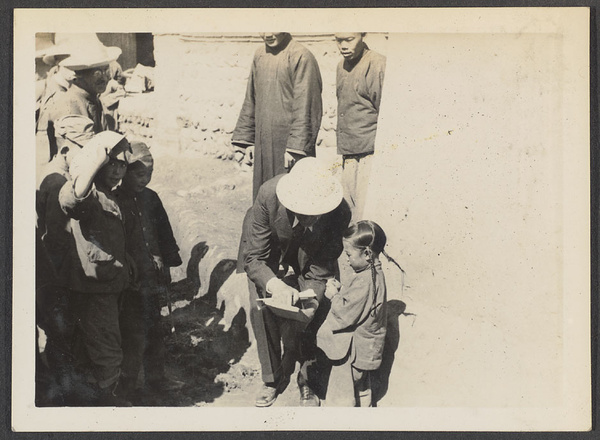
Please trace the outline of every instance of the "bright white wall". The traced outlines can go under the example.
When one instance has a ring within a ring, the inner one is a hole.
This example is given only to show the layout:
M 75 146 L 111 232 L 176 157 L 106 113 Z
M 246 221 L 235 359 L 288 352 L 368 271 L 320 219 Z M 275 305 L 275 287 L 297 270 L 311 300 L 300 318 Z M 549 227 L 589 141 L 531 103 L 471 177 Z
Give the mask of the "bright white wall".
M 400 340 L 389 390 L 382 406 L 522 407 L 559 406 L 566 392 L 563 379 L 565 358 L 563 351 L 565 250 L 564 246 L 565 196 L 564 155 L 587 156 L 586 144 L 572 144 L 568 138 L 569 108 L 564 102 L 569 86 L 564 80 L 567 66 L 560 33 L 467 33 L 459 34 L 390 34 L 386 77 L 366 217 L 378 221 L 388 234 L 388 251 L 407 270 L 406 285 L 401 293 L 399 271 L 387 264 L 389 298 L 404 301 L 408 315 L 400 316 Z M 585 167 L 581 177 L 580 183 L 586 184 Z

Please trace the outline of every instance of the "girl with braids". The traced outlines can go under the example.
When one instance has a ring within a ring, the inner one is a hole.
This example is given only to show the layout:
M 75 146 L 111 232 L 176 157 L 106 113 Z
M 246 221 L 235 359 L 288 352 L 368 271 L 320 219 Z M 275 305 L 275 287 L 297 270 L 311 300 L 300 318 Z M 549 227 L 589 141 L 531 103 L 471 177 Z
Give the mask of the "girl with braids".
M 385 253 L 386 235 L 379 225 L 371 221 L 363 220 L 351 225 L 344 233 L 343 247 L 349 263 L 355 274 L 348 284 L 343 286 L 335 279 L 329 280 L 325 294 L 331 301 L 331 308 L 317 335 L 317 343 L 331 361 L 332 367 L 327 390 L 326 401 L 327 406 L 372 406 L 370 372 L 379 368 L 381 363 L 386 332 L 386 287 L 379 257 L 381 252 L 402 270 L 398 264 Z

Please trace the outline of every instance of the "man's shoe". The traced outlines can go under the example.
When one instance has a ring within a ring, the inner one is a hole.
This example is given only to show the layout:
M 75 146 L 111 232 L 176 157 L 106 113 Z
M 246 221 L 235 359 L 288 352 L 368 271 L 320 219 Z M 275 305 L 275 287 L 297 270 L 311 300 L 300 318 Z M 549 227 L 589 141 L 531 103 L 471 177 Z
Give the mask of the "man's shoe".
M 299 385 L 300 397 L 300 405 L 303 407 L 320 407 L 320 400 L 311 389 L 308 385 Z
M 149 381 L 148 384 L 149 388 L 155 391 L 160 391 L 164 392 L 175 391 L 181 390 L 185 385 L 185 383 L 177 380 L 166 377 L 162 377 L 161 379 Z
M 272 405 L 275 401 L 277 399 L 278 391 L 277 387 L 268 385 L 267 384 L 263 384 L 256 398 L 255 403 L 255 407 L 268 407 Z

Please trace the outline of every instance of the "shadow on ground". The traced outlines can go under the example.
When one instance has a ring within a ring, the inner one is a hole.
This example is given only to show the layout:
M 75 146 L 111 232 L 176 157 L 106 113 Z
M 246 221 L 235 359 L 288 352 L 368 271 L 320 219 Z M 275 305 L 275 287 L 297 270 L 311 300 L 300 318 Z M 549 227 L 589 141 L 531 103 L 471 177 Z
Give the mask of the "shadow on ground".
M 205 295 L 199 298 L 194 298 L 200 286 L 198 274 L 198 264 L 208 252 L 208 247 L 204 241 L 193 247 L 187 269 L 187 278 L 171 285 L 171 302 L 186 300 L 191 302 L 186 306 L 173 311 L 172 320 L 165 318 L 165 324 L 169 329 L 173 323 L 175 331 L 166 338 L 167 356 L 167 374 L 185 383 L 184 389 L 178 391 L 159 395 L 141 395 L 137 404 L 145 406 L 188 406 L 209 404 L 226 392 L 243 386 L 243 380 L 250 380 L 257 372 L 238 363 L 250 345 L 246 324 L 246 315 L 243 309 L 239 310 L 228 331 L 224 331 L 223 317 L 225 309 L 225 303 L 217 310 L 217 292 L 225 281 L 235 270 L 235 261 L 228 259 L 220 260 L 211 272 L 208 291 Z
M 145 406 L 208 406 L 224 394 L 237 389 L 246 391 L 260 379 L 260 371 L 252 365 L 244 365 L 240 361 L 250 346 L 246 314 L 243 308 L 239 309 L 227 331 L 224 322 L 225 302 L 217 309 L 217 293 L 225 281 L 233 274 L 236 264 L 235 260 L 223 259 L 217 262 L 210 275 L 208 291 L 203 297 L 195 298 L 200 286 L 198 266 L 210 249 L 205 242 L 199 242 L 192 250 L 186 273 L 186 279 L 171 284 L 171 302 L 185 301 L 187 305 L 173 311 L 172 320 L 165 318 L 165 327 L 170 328 L 174 324 L 175 332 L 166 337 L 168 374 L 185 383 L 185 387 L 179 391 L 157 395 L 140 395 L 136 405 Z M 388 324 L 382 363 L 379 369 L 372 374 L 373 401 L 375 405 L 388 393 L 390 376 L 400 341 L 399 317 L 405 313 L 406 304 L 398 300 L 391 300 L 387 302 Z M 328 371 L 316 371 L 321 380 L 315 390 L 322 399 L 325 395 Z
M 373 401 L 375 404 L 385 396 L 388 390 L 391 371 L 395 359 L 395 355 L 399 345 L 400 340 L 399 321 L 399 316 L 405 313 L 406 305 L 404 302 L 397 300 L 391 300 L 387 302 L 387 330 L 382 361 L 380 368 L 373 373 L 372 380 L 372 385 Z
M 182 280 L 172 283 L 170 287 L 172 301 L 180 299 L 192 300 L 200 286 L 199 263 L 207 253 L 210 247 L 203 241 L 193 246 L 191 250 L 190 255 L 186 268 L 186 278 Z

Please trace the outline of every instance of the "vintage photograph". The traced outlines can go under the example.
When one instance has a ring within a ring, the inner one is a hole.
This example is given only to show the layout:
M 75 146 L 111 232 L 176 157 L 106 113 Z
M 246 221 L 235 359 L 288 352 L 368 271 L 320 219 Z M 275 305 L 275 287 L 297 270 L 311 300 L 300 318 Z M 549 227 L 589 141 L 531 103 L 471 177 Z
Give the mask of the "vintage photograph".
M 13 370 L 13 427 L 17 430 L 197 430 L 356 429 L 385 430 L 587 430 L 591 426 L 589 238 L 589 14 L 588 8 L 501 9 L 281 10 L 15 10 L 15 180 L 22 200 L 15 197 L 15 272 Z M 356 418 L 346 409 L 369 407 Z M 48 13 L 58 19 L 48 26 Z
M 266 407 L 274 404 L 318 406 L 327 400 L 331 406 L 330 361 L 317 347 L 317 331 L 325 321 L 331 328 L 320 348 L 334 346 L 344 375 L 352 373 L 357 379 L 342 379 L 340 402 L 348 406 L 373 406 L 384 396 L 395 350 L 387 354 L 387 372 L 382 371 L 388 307 L 401 307 L 398 300 L 388 300 L 378 255 L 385 252 L 385 234 L 376 223 L 366 221 L 362 215 L 385 72 L 385 56 L 368 47 L 366 33 L 311 34 L 263 33 L 258 35 L 62 34 L 36 34 L 39 97 L 36 136 L 38 230 L 36 286 L 39 365 L 36 369 L 36 406 L 178 406 L 218 404 Z M 339 295 L 340 264 L 353 276 L 342 245 L 355 234 L 360 255 L 356 271 L 368 276 L 358 292 Z M 320 169 L 320 155 L 342 156 L 340 172 L 328 161 Z M 387 34 L 369 36 L 376 46 L 385 46 Z M 295 316 L 281 316 L 286 307 L 298 309 Z M 177 58 L 180 68 L 161 70 L 161 66 L 172 66 Z M 397 344 L 397 335 L 390 334 L 389 348 Z M 330 309 L 335 295 L 341 309 Z M 266 218 L 258 215 L 267 207 L 271 210 Z M 372 397 L 372 385 L 382 394 Z M 359 229 L 349 230 L 351 218 Z

